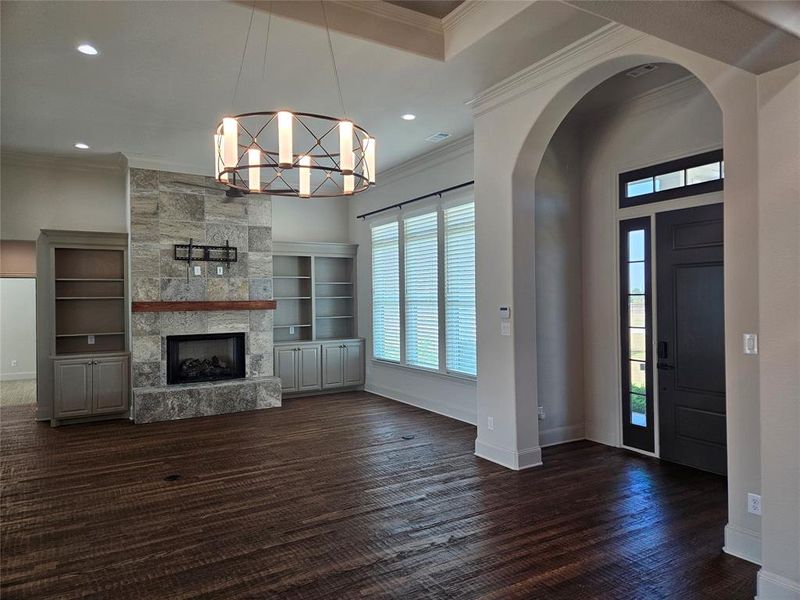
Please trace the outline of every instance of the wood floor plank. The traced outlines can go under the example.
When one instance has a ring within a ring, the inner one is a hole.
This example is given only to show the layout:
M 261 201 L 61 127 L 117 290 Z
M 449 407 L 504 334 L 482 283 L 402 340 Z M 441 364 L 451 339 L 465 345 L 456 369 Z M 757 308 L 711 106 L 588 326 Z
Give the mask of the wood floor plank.
M 289 400 L 279 409 L 136 426 L 122 421 L 53 428 L 33 421 L 33 407 L 11 406 L 0 408 L 2 570 L 0 589 L 3 598 L 500 598 L 608 599 L 699 598 L 735 600 L 754 597 L 756 566 L 721 553 L 726 515 L 725 479 L 590 442 L 577 442 L 544 449 L 544 467 L 515 473 L 473 456 L 474 427 L 361 391 Z

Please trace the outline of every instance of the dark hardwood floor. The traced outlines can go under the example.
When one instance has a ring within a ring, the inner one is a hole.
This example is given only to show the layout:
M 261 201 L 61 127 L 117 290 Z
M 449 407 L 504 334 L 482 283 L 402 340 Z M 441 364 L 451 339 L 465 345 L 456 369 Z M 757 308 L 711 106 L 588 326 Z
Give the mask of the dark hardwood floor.
M 473 456 L 474 427 L 364 392 L 287 400 L 281 409 L 138 426 L 120 421 L 57 428 L 33 421 L 33 407 L 7 407 L 0 412 L 2 463 L 2 598 L 310 598 L 542 598 L 547 599 L 754 598 L 756 566 L 721 553 L 726 512 L 726 485 L 722 478 L 588 442 L 576 442 L 544 450 L 545 466 L 515 473 Z

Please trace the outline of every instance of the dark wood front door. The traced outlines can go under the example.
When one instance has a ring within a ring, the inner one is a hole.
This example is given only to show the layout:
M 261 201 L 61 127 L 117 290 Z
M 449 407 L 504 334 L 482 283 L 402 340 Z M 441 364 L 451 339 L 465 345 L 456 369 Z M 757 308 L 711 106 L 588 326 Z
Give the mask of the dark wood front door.
M 723 204 L 659 213 L 656 218 L 657 300 L 657 361 L 660 449 L 660 458 L 720 474 L 726 474 L 725 358 L 724 349 L 723 214 Z

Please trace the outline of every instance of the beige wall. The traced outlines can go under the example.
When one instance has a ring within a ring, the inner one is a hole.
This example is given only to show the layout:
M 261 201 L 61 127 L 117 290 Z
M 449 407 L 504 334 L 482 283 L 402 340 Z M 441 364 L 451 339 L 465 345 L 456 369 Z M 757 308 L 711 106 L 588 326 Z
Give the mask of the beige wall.
M 539 439 L 542 446 L 583 438 L 585 434 L 584 404 L 592 398 L 584 395 L 583 318 L 583 303 L 581 261 L 581 202 L 580 191 L 582 176 L 580 130 L 569 118 L 558 129 L 548 146 L 536 176 L 535 189 L 535 244 L 536 344 L 542 351 L 537 353 L 537 383 L 538 403 L 545 415 L 539 424 Z
M 350 233 L 349 228 L 349 208 L 352 198 L 299 199 L 295 198 L 272 197 L 273 213 L 273 231 L 274 241 L 348 242 Z
M 56 229 L 119 232 L 126 232 L 126 202 L 124 170 L 118 165 L 111 165 L 106 161 L 96 164 L 88 160 L 81 163 L 54 160 L 45 168 L 43 158 L 25 162 L 15 162 L 4 157 L 0 167 L 0 239 L 36 240 L 41 229 Z
M 759 76 L 759 265 L 761 440 L 763 567 L 759 574 L 759 599 L 799 599 L 800 592 L 800 62 Z

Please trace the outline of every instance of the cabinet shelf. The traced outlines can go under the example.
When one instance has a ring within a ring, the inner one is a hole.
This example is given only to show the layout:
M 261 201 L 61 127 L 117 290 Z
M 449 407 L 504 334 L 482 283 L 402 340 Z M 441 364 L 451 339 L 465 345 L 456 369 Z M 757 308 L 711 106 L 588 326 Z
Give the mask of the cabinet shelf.
M 290 328 L 295 327 L 293 328 L 298 328 L 311 327 L 311 324 L 288 324 L 284 325 L 274 325 L 274 329 L 279 329 L 284 328 L 282 329 Z
M 354 297 L 352 296 L 317 296 L 318 301 L 319 300 L 334 299 L 351 299 Z
M 355 317 L 352 315 L 332 315 L 330 316 L 318 316 L 315 318 L 320 319 L 351 319 Z
M 309 300 L 312 298 L 309 296 L 286 296 L 284 297 L 276 297 L 273 299 L 278 300 Z
M 351 285 L 354 283 L 351 281 L 316 281 L 316 285 Z
M 54 335 L 57 338 L 81 337 L 92 336 L 107 336 L 124 335 L 125 331 L 119 331 L 117 332 L 97 332 L 81 333 L 59 334 Z
M 56 297 L 56 300 L 62 301 L 63 300 L 120 300 L 124 299 L 124 296 L 67 296 L 63 297 Z
M 121 278 L 55 278 L 55 281 L 60 282 L 122 282 L 125 280 Z
M 284 275 L 273 275 L 273 279 L 299 279 L 304 280 L 311 279 L 311 277 L 309 276 L 304 276 Z

